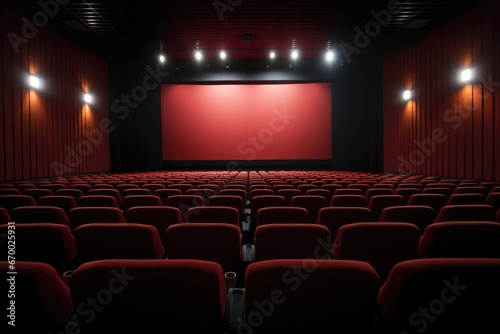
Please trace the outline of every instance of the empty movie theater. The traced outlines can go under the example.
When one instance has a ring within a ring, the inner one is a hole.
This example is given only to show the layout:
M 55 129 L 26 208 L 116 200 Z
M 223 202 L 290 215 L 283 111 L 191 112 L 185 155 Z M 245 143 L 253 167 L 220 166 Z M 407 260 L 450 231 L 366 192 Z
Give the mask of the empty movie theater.
M 387 334 L 500 333 L 500 20 L 499 0 L 93 0 L 7 0 L 0 3 L 0 219 L 1 333 L 44 334 Z

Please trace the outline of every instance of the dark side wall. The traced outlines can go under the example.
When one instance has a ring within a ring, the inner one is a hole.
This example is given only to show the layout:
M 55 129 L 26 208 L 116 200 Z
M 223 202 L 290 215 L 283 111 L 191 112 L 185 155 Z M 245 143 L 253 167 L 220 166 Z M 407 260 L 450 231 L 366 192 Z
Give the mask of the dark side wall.
M 325 169 L 367 171 L 379 171 L 381 167 L 381 142 L 380 137 L 381 115 L 381 62 L 357 60 L 347 65 L 334 64 L 331 68 L 321 64 L 304 61 L 291 67 L 287 64 L 266 67 L 262 62 L 246 60 L 233 62 L 229 68 L 215 64 L 198 65 L 193 62 L 179 63 L 159 66 L 153 57 L 146 60 L 124 60 L 110 62 L 110 117 L 117 128 L 110 134 L 112 170 L 119 172 L 170 169 L 222 169 L 233 168 L 225 162 L 217 161 L 173 163 L 166 165 L 162 160 L 161 107 L 160 83 L 211 83 L 240 82 L 245 83 L 288 82 L 332 82 L 332 133 L 333 159 L 329 161 L 266 161 L 238 162 L 238 167 L 245 169 Z

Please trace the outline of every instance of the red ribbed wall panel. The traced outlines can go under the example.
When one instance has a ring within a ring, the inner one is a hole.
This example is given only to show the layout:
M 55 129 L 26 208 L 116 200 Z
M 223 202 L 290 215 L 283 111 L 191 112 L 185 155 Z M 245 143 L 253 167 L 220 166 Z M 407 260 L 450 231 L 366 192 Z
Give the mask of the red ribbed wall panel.
M 1 109 L 0 122 L 0 181 L 6 181 L 73 174 L 110 171 L 108 134 L 102 133 L 102 141 L 89 142 L 86 132 L 99 129 L 99 121 L 108 117 L 108 66 L 105 60 L 54 33 L 45 27 L 41 27 L 38 32 L 25 43 L 21 43 L 17 53 L 7 37 L 11 32 L 22 37 L 23 17 L 2 5 L 1 19 L 2 39 L 1 47 L 0 102 Z M 31 90 L 27 85 L 24 77 L 28 74 L 38 75 L 44 81 L 44 88 L 39 91 Z M 96 96 L 97 104 L 88 106 L 82 101 L 82 95 L 85 90 Z
M 384 170 L 391 172 L 407 173 L 490 180 L 500 180 L 500 76 L 500 66 L 498 62 L 500 58 L 500 23 L 497 19 L 500 9 L 500 5 L 495 1 L 489 1 L 470 12 L 449 22 L 423 39 L 384 62 Z M 472 83 L 466 84 L 457 82 L 459 71 L 466 67 L 473 67 L 476 77 Z M 413 89 L 415 98 L 407 102 L 402 101 L 401 94 L 404 89 Z

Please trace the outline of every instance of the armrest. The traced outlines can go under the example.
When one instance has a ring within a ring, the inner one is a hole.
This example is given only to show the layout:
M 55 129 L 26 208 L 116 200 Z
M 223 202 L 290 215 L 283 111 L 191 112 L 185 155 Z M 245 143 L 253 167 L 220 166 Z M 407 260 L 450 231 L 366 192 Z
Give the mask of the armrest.
M 242 224 L 242 233 L 246 233 L 250 232 L 250 221 L 243 221 Z
M 255 252 L 255 246 L 253 245 L 243 245 L 242 250 L 242 261 L 245 265 L 246 264 L 254 262 Z
M 231 288 L 228 292 L 227 300 L 225 325 L 226 329 L 229 333 L 236 333 L 239 328 L 241 328 L 244 317 L 244 309 L 245 293 L 245 289 L 241 288 Z

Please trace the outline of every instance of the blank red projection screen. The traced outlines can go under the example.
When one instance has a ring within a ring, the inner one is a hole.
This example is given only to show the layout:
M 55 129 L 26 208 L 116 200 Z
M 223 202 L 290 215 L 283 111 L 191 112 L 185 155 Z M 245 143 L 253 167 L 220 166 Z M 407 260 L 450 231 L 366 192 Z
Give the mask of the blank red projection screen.
M 169 84 L 162 85 L 161 99 L 162 111 L 162 139 L 163 161 L 221 160 L 315 160 L 332 158 L 331 133 L 331 91 L 329 83 L 310 83 L 306 84 L 214 84 L 207 85 Z

